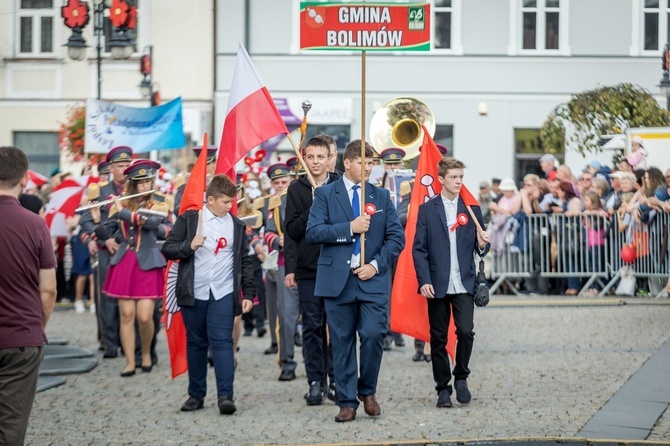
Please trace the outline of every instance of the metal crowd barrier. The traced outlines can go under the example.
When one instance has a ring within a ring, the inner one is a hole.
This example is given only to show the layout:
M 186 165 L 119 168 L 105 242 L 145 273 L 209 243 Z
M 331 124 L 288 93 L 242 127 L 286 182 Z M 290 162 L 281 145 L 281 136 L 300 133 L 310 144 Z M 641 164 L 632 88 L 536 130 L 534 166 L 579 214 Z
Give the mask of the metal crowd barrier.
M 521 212 L 511 217 L 503 224 L 490 224 L 488 229 L 492 246 L 490 257 L 491 267 L 491 278 L 494 282 L 490 289 L 492 294 L 505 283 L 514 294 L 520 293 L 514 283 L 514 279 L 538 281 L 554 278 L 580 278 L 584 282 L 578 294 L 583 293 L 597 284 L 602 288 L 599 294 L 604 296 L 619 280 L 622 267 L 629 267 L 636 278 L 646 278 L 651 281 L 650 289 L 657 297 L 661 295 L 670 272 L 670 255 L 668 237 L 670 222 L 670 214 L 652 211 L 647 222 L 630 222 L 622 223 L 616 215 L 609 217 L 587 214 L 568 217 L 562 214 L 545 215 L 541 214 L 527 216 Z M 621 248 L 632 243 L 636 254 L 635 259 L 630 265 L 621 259 Z

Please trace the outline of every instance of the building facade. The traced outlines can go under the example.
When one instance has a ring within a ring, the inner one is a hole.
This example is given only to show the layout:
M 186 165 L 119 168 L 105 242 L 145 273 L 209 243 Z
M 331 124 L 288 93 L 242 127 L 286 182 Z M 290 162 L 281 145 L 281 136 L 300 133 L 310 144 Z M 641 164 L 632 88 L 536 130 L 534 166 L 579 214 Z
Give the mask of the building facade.
M 97 96 L 98 79 L 93 10 L 97 1 L 88 1 L 91 18 L 83 34 L 88 46 L 86 58 L 81 61 L 70 60 L 65 45 L 71 33 L 61 17 L 61 8 L 67 0 L 5 0 L 0 3 L 0 132 L 0 145 L 16 145 L 28 154 L 32 168 L 44 174 L 60 164 L 57 129 L 66 116 L 67 109 Z M 140 71 L 140 57 L 152 46 L 153 84 L 164 102 L 179 96 L 183 99 L 184 128 L 190 145 L 201 142 L 203 132 L 212 129 L 214 78 L 214 2 L 205 0 L 187 3 L 173 0 L 130 0 L 138 9 L 135 43 L 132 56 L 127 60 L 112 60 L 105 38 L 110 29 L 108 9 L 104 11 L 101 71 L 101 99 L 143 108 L 149 105 L 149 98 L 143 97 L 138 86 L 143 77 Z M 161 151 L 154 155 L 166 164 L 183 165 L 183 151 Z M 82 165 L 61 166 L 77 176 Z
M 428 104 L 436 117 L 438 128 L 434 139 L 445 144 L 469 166 L 465 182 L 473 188 L 479 180 L 501 177 L 521 178 L 526 172 L 539 167 L 537 161 L 542 152 L 538 130 L 554 107 L 569 100 L 571 94 L 607 85 L 630 82 L 648 89 L 664 104 L 657 85 L 661 76 L 660 56 L 668 36 L 669 2 L 658 0 L 430 0 L 433 26 L 431 51 L 422 53 L 367 52 L 365 120 L 366 133 L 375 110 L 389 99 L 401 96 L 415 97 Z M 293 111 L 303 99 L 309 99 L 314 105 L 308 117 L 322 108 L 318 124 L 319 129 L 347 130 L 346 137 L 360 137 L 362 120 L 361 87 L 361 57 L 359 52 L 301 51 L 299 47 L 299 0 L 240 0 L 236 2 L 219 1 L 216 44 L 217 58 L 215 105 L 215 129 L 218 139 L 225 113 L 238 43 L 244 43 L 273 98 L 293 103 Z M 576 153 L 565 153 L 564 160 L 576 170 L 587 162 Z M 331 124 L 326 119 L 331 114 L 338 117 Z

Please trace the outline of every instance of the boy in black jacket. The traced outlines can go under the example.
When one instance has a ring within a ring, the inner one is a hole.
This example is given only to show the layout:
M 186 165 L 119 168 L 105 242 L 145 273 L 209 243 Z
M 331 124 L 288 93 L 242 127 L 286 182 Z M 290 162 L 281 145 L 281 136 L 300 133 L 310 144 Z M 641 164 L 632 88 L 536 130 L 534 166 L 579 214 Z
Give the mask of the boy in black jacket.
M 201 211 L 187 211 L 179 216 L 171 233 L 162 247 L 162 252 L 168 260 L 180 260 L 176 288 L 177 303 L 181 309 L 186 329 L 189 382 L 189 398 L 181 407 L 181 411 L 194 411 L 203 408 L 206 393 L 207 359 L 208 347 L 212 351 L 217 388 L 218 406 L 221 414 L 233 414 L 236 410 L 233 394 L 234 367 L 233 330 L 235 316 L 252 310 L 255 291 L 252 262 L 249 256 L 249 244 L 245 235 L 246 226 L 241 220 L 229 213 L 237 194 L 237 186 L 225 175 L 215 175 L 206 190 L 207 203 Z
M 297 283 L 303 329 L 303 355 L 308 383 L 310 387 L 305 397 L 308 405 L 321 405 L 325 394 L 331 401 L 336 401 L 336 390 L 333 376 L 332 349 L 327 343 L 326 317 L 323 297 L 314 296 L 317 266 L 321 245 L 312 245 L 305 240 L 305 234 L 313 197 L 313 187 L 306 175 L 289 185 L 285 214 L 285 232 L 295 243 L 295 270 L 292 275 L 287 268 L 287 287 Z M 340 175 L 327 172 L 328 162 L 331 156 L 328 142 L 319 135 L 308 140 L 304 149 L 304 158 L 307 168 L 319 187 L 337 180 Z M 330 377 L 330 386 L 327 386 L 327 377 Z

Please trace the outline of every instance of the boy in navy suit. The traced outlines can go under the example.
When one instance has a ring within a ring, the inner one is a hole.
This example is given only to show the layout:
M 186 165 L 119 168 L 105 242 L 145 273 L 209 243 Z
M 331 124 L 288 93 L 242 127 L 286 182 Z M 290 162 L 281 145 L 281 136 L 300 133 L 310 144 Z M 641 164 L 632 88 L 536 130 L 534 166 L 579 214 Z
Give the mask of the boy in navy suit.
M 361 180 L 368 177 L 372 168 L 372 148 L 365 143 L 365 165 L 361 162 L 361 140 L 354 140 L 347 145 L 343 155 L 345 174 L 340 180 L 315 189 L 306 231 L 306 242 L 321 245 L 316 277 L 315 296 L 324 297 L 330 337 L 332 343 L 335 381 L 340 394 L 337 402 L 340 410 L 334 421 L 345 422 L 354 420 L 358 404 L 357 396 L 363 402 L 365 411 L 369 416 L 377 416 L 382 412 L 375 396 L 379 370 L 381 364 L 383 339 L 387 329 L 390 267 L 405 245 L 404 233 L 388 191 L 365 182 L 365 194 L 360 189 Z M 360 338 L 360 377 L 356 355 L 357 331 Z M 365 233 L 365 258 L 361 259 L 361 233 Z
M 453 407 L 450 396 L 452 392 L 450 365 L 446 350 L 448 326 L 452 308 L 458 341 L 453 372 L 457 399 L 462 404 L 469 404 L 471 397 L 466 381 L 470 372 L 468 366 L 474 338 L 474 298 L 476 271 L 473 252 L 483 257 L 489 251 L 489 236 L 483 229 L 479 231 L 460 195 L 463 182 L 465 164 L 461 160 L 449 157 L 438 161 L 438 179 L 442 186 L 441 193 L 419 207 L 416 230 L 412 252 L 420 294 L 427 298 L 430 329 L 430 338 L 433 373 L 438 394 L 437 407 Z M 471 206 L 480 226 L 484 227 L 483 218 L 479 206 Z

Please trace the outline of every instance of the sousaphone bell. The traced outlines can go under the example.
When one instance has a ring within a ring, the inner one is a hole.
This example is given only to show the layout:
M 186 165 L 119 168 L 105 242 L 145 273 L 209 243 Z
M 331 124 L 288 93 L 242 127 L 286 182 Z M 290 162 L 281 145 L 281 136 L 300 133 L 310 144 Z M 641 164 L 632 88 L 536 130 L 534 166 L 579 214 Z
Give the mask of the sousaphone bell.
M 434 116 L 430 108 L 423 102 L 415 98 L 407 97 L 399 97 L 388 101 L 376 111 L 372 118 L 370 128 L 370 139 L 375 150 L 379 153 L 388 148 L 395 147 L 403 149 L 406 154 L 403 159 L 407 161 L 418 156 L 423 139 L 422 124 L 433 137 L 435 133 L 436 125 Z

